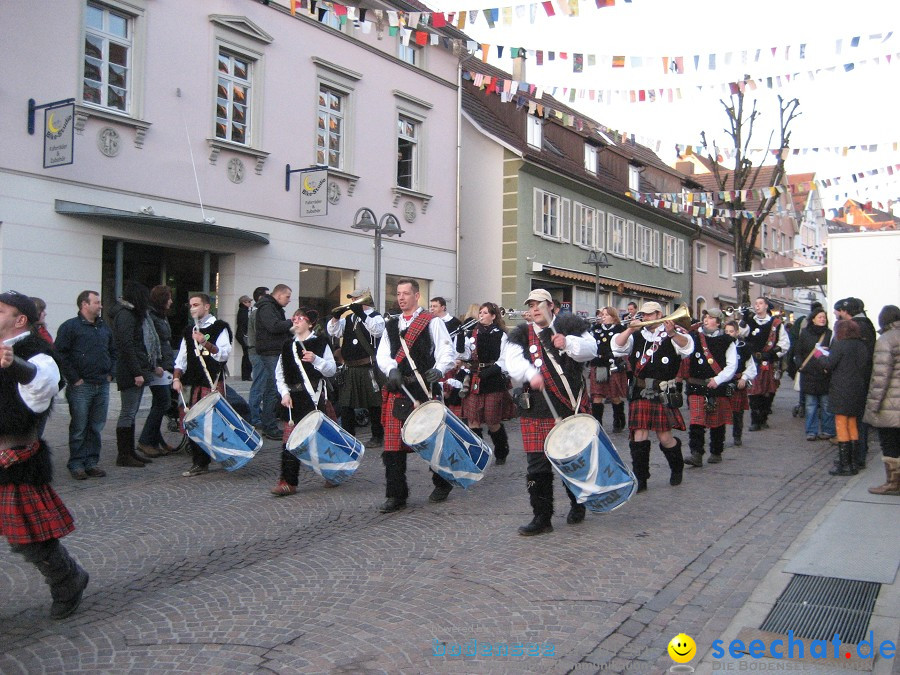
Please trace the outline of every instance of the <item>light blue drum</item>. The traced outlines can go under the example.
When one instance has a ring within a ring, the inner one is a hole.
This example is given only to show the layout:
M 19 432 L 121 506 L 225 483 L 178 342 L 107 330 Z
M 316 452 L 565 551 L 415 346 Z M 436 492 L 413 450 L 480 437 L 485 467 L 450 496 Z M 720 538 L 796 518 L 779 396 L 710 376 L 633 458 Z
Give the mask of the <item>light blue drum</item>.
M 610 439 L 597 420 L 590 415 L 578 414 L 562 420 L 552 429 L 545 440 L 544 451 L 556 471 L 576 497 L 577 501 L 594 512 L 607 512 L 617 509 L 626 503 L 636 490 L 636 480 L 630 468 L 623 462 Z
M 296 457 L 304 465 L 333 484 L 339 484 L 351 477 L 358 467 L 365 451 L 364 445 L 321 411 L 314 410 L 303 417 L 293 430 L 286 445 L 288 451 Z
M 481 479 L 492 456 L 492 450 L 455 415 L 439 401 L 428 401 L 415 408 L 404 423 L 401 433 L 402 441 L 429 463 L 432 470 L 449 482 L 463 488 L 467 488 Z
M 187 411 L 184 417 L 184 426 L 187 436 L 198 445 L 215 461 L 220 462 L 226 471 L 233 471 L 242 467 L 252 459 L 262 446 L 262 437 L 233 408 L 218 392 L 212 392 L 203 398 Z

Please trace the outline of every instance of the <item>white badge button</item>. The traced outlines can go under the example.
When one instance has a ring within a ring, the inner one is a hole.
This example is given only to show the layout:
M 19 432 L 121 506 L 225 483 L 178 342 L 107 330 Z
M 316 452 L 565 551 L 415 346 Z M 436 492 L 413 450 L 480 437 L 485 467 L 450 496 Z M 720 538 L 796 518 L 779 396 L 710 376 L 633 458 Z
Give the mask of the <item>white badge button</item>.
M 531 345 L 529 348 L 530 353 L 534 354 L 535 353 L 536 353 L 538 349 L 537 345 Z
M 543 362 L 544 361 L 540 358 L 536 358 L 538 359 L 535 359 L 534 364 L 538 368 L 542 366 Z
M 358 343 L 358 339 L 353 339 L 352 342 L 353 345 L 357 345 Z
M 661 362 L 664 364 L 668 364 L 669 362 L 669 358 L 667 357 L 662 357 Z

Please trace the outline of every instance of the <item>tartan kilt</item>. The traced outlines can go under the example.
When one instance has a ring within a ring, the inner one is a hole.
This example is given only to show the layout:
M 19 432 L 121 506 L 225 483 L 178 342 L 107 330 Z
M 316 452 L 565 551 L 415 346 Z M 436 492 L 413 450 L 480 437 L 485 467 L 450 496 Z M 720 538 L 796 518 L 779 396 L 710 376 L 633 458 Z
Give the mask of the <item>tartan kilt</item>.
M 733 412 L 741 412 L 745 410 L 749 410 L 748 390 L 747 386 L 743 389 L 736 389 L 733 395 L 730 399 L 731 407 Z
M 380 387 L 376 390 L 373 386 L 373 375 L 372 366 L 352 366 L 347 368 L 344 384 L 340 388 L 338 399 L 339 407 L 362 408 L 370 409 L 380 406 L 382 401 Z
M 658 402 L 640 399 L 629 402 L 629 430 L 668 431 L 674 429 L 682 431 L 686 429 L 683 418 L 679 409 L 671 409 Z
M 544 443 L 547 436 L 554 427 L 556 423 L 553 418 L 535 418 L 522 416 L 521 419 L 521 429 L 524 451 L 528 453 L 543 452 L 544 448 Z
M 688 398 L 690 413 L 690 425 L 700 425 L 709 428 L 716 428 L 723 425 L 733 423 L 732 410 L 728 397 L 713 397 L 717 404 L 715 412 L 707 412 L 705 409 L 705 397 L 698 395 L 689 395 Z
M 61 538 L 75 529 L 73 518 L 57 494 L 49 484 L 35 486 L 28 484 L 0 484 L 0 533 L 7 538 L 10 544 L 28 544 Z
M 775 380 L 773 368 L 769 366 L 765 368 L 761 365 L 748 393 L 749 396 L 753 396 L 769 394 L 774 394 L 777 390 L 779 382 Z
M 447 403 L 445 398 L 444 403 L 445 407 L 457 417 L 465 421 L 465 419 L 462 413 L 462 405 L 452 405 Z
M 482 393 L 474 394 L 470 393 L 462 400 L 462 414 L 458 416 L 465 419 L 470 427 L 479 427 L 484 424 L 489 425 L 499 424 L 505 419 L 509 419 L 509 407 L 506 403 L 507 400 L 512 401 L 508 391 L 504 390 L 498 392 Z
M 383 452 L 412 452 L 412 449 L 401 441 L 401 432 L 403 423 L 392 414 L 394 401 L 399 398 L 405 398 L 405 394 L 390 392 L 382 388 L 381 421 L 384 428 L 384 441 Z
M 590 394 L 592 399 L 598 397 L 605 399 L 621 399 L 625 400 L 628 398 L 627 391 L 628 385 L 626 372 L 622 369 L 612 374 L 607 381 L 603 383 L 597 382 L 595 377 L 596 367 L 592 366 L 589 370 L 590 386 Z

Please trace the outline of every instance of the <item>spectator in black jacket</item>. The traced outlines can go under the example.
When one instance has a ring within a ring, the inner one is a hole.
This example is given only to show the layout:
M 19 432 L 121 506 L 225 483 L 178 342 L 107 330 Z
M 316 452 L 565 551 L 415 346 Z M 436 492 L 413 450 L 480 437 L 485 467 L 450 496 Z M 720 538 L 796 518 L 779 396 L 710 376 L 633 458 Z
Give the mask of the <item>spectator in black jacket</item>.
M 279 400 L 275 383 L 275 369 L 283 344 L 291 335 L 292 320 L 286 319 L 285 308 L 291 300 L 292 290 L 287 285 L 277 284 L 270 295 L 262 295 L 256 303 L 255 322 L 255 352 L 259 359 L 260 367 L 254 371 L 251 392 L 251 415 L 254 396 L 253 389 L 256 389 L 260 398 L 261 413 L 260 420 L 261 433 L 269 439 L 281 441 L 282 435 L 275 417 L 275 410 Z
M 146 419 L 138 444 L 138 449 L 147 457 L 159 457 L 171 452 L 175 449 L 165 443 L 161 431 L 161 424 L 171 404 L 171 389 L 175 355 L 171 342 L 171 328 L 167 316 L 173 302 L 171 289 L 164 285 L 157 285 L 150 292 L 150 304 L 148 316 L 159 338 L 160 358 L 157 370 L 163 371 L 158 376 L 155 372 L 148 383 L 152 396 L 151 408 Z
M 808 321 L 798 336 L 797 342 L 793 344 L 795 376 L 800 378 L 800 391 L 805 400 L 806 424 L 806 435 L 808 441 L 833 438 L 836 434 L 834 416 L 830 409 L 828 393 L 830 381 L 829 376 L 813 353 L 819 345 L 826 348 L 831 344 L 832 332 L 828 327 L 827 313 L 820 307 L 811 313 Z
M 866 365 L 871 372 L 877 334 L 873 324 L 866 314 L 864 302 L 860 298 L 850 297 L 838 301 L 835 305 L 835 313 L 840 320 L 852 319 L 860 328 L 861 339 L 867 350 L 867 360 Z M 868 450 L 868 438 L 870 425 L 862 421 L 862 411 L 859 413 L 859 441 L 854 447 L 856 468 L 864 468 Z
M 64 377 L 68 385 L 65 391 L 70 413 L 69 436 L 69 459 L 67 466 L 73 478 L 79 480 L 107 475 L 98 466 L 101 447 L 101 435 L 107 419 L 109 396 L 109 384 L 115 371 L 116 353 L 112 331 L 100 316 L 102 309 L 101 296 L 96 291 L 84 290 L 77 296 L 78 315 L 66 321 L 60 326 L 55 343 Z
M 242 295 L 239 300 L 236 323 L 236 341 L 242 346 L 241 375 L 242 381 L 252 381 L 252 366 L 250 358 L 249 346 L 247 339 L 249 327 L 249 311 L 252 304 L 252 299 L 246 295 Z

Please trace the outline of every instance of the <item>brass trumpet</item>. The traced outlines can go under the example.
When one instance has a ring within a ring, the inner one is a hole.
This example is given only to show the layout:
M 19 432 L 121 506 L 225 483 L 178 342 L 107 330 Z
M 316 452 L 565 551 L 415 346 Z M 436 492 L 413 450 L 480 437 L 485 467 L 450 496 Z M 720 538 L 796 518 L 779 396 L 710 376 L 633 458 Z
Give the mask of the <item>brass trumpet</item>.
M 506 309 L 500 306 L 499 312 L 502 317 L 509 319 L 517 319 L 524 318 L 527 310 L 517 310 L 513 308 Z
M 669 321 L 677 321 L 683 319 L 691 319 L 690 311 L 686 305 L 681 305 L 671 314 L 654 320 L 640 321 L 633 321 L 628 324 L 628 327 L 646 327 L 660 324 Z
M 360 304 L 370 306 L 374 306 L 375 304 L 370 289 L 366 289 L 366 293 L 360 298 L 358 298 L 349 303 L 335 307 L 331 311 L 332 314 L 349 311 L 351 304 Z M 348 293 L 348 299 L 352 299 Z
M 743 305 L 736 308 L 732 306 L 729 306 L 722 310 L 724 315 L 729 317 L 737 313 L 742 314 L 752 308 L 748 305 Z

